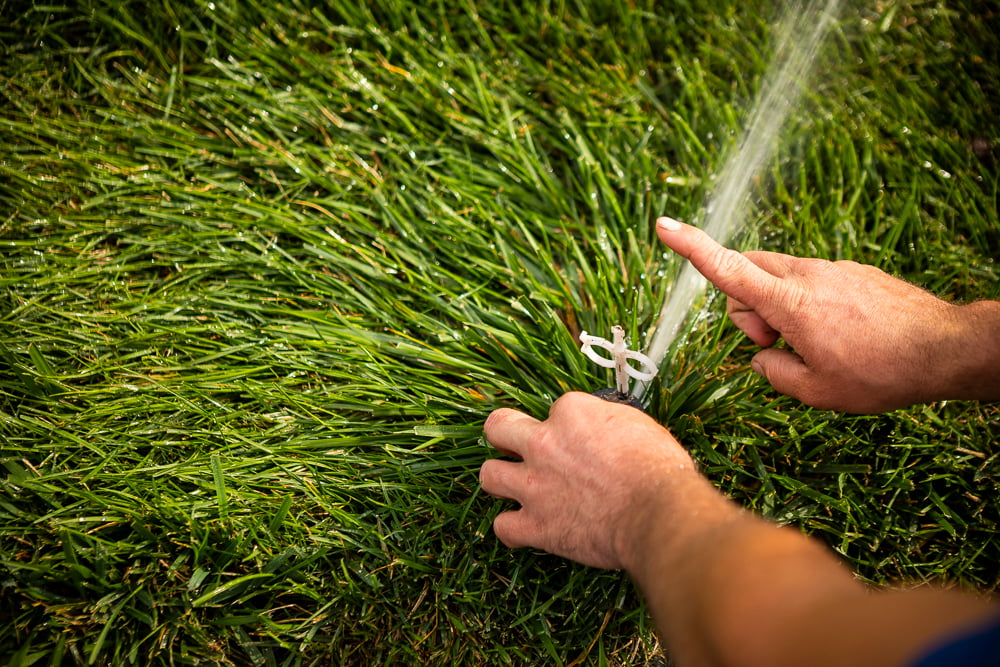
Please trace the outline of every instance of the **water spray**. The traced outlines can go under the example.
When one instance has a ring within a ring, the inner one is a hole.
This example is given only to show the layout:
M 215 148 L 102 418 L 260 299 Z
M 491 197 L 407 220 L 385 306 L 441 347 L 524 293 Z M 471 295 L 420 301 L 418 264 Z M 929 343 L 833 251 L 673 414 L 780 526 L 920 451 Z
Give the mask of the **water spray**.
M 766 75 L 743 137 L 725 161 L 705 210 L 702 229 L 721 244 L 727 244 L 744 223 L 750 206 L 750 188 L 762 166 L 774 155 L 780 130 L 801 96 L 801 92 L 830 24 L 836 16 L 842 0 L 810 0 L 804 4 L 792 3 L 776 30 L 780 38 L 776 50 L 777 58 Z M 655 375 L 695 303 L 707 289 L 707 282 L 691 264 L 685 263 L 673 283 L 656 322 L 650 332 L 646 355 L 627 348 L 622 327 L 612 327 L 614 342 L 582 332 L 580 336 L 582 352 L 599 365 L 615 369 L 617 387 L 594 392 L 607 400 L 631 405 L 641 409 L 647 384 Z M 593 351 L 594 346 L 605 348 L 613 355 L 610 360 Z M 638 361 L 646 370 L 641 372 L 628 364 L 629 359 Z M 629 377 L 638 381 L 634 390 L 629 390 Z
M 776 51 L 778 58 L 770 68 L 749 118 L 749 124 L 735 151 L 726 160 L 706 208 L 702 229 L 724 246 L 745 223 L 750 204 L 750 188 L 762 165 L 772 157 L 778 144 L 778 133 L 801 96 L 801 92 L 825 36 L 838 11 L 842 0 L 812 0 L 803 4 L 791 3 L 785 17 L 776 30 L 780 38 Z M 655 368 L 659 368 L 694 304 L 707 288 L 707 282 L 689 263 L 685 263 L 673 284 L 649 337 L 646 353 Z M 640 403 L 647 385 L 641 382 L 632 394 Z

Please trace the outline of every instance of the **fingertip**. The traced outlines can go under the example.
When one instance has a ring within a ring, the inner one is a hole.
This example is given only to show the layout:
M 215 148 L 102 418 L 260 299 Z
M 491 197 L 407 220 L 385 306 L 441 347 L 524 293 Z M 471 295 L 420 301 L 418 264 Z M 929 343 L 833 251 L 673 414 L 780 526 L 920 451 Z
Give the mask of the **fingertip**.
M 493 487 L 493 478 L 494 468 L 499 461 L 496 459 L 487 459 L 481 464 L 478 476 L 480 485 L 486 493 L 492 496 L 495 495 L 490 491 Z
M 510 549 L 518 548 L 529 545 L 523 534 L 524 530 L 524 523 L 523 510 L 512 510 L 500 513 L 494 520 L 493 525 L 494 533 L 501 542 Z
M 683 227 L 683 223 L 667 216 L 660 216 L 656 222 L 657 228 L 669 232 L 673 232 L 680 231 Z
M 500 408 L 492 411 L 487 417 L 483 426 L 484 431 L 489 439 L 489 432 L 496 427 L 496 423 L 503 420 L 503 413 L 510 409 L 506 408 Z
M 656 229 L 657 235 L 662 243 L 672 250 L 684 256 L 688 253 L 683 251 L 689 234 L 683 233 L 692 227 L 672 218 L 665 216 L 661 216 L 656 221 Z
M 500 408 L 491 413 L 484 424 L 484 434 L 487 442 L 502 454 L 523 460 L 533 432 L 538 428 L 540 421 L 520 411 L 508 408 Z
M 722 246 L 703 230 L 698 227 L 684 223 L 667 216 L 660 216 L 656 222 L 656 230 L 659 238 L 665 245 L 685 258 L 694 261 L 696 256 L 722 248 Z
M 498 408 L 490 413 L 484 423 L 483 427 L 487 440 L 491 442 L 490 433 L 495 432 L 498 428 L 502 428 L 505 423 L 511 420 L 528 416 L 517 410 L 509 408 Z
M 520 502 L 519 497 L 523 490 L 523 483 L 521 467 L 522 463 L 498 459 L 488 459 L 480 466 L 479 477 L 480 485 L 484 492 L 495 498 Z

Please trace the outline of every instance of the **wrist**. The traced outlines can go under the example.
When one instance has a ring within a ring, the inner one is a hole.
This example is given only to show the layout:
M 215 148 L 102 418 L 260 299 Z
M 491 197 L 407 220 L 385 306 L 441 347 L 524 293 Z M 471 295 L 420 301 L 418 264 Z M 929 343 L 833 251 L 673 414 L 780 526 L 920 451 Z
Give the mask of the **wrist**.
M 721 592 L 713 592 L 716 578 L 712 573 L 724 569 L 718 564 L 730 550 L 725 545 L 741 541 L 739 536 L 762 523 L 724 496 L 703 477 L 699 476 L 683 489 L 683 494 L 663 497 L 657 511 L 651 515 L 633 550 L 625 568 L 642 594 L 656 626 L 660 641 L 670 646 L 671 653 L 686 663 L 707 664 L 717 662 L 715 652 L 705 646 L 717 617 L 710 610 L 723 596 Z
M 619 542 L 619 552 L 623 567 L 641 587 L 648 577 L 655 577 L 666 568 L 672 568 L 671 563 L 683 561 L 685 553 L 696 543 L 715 532 L 722 526 L 738 519 L 744 512 L 721 493 L 704 477 L 693 469 L 683 474 L 674 475 L 655 488 L 649 496 L 635 506 L 642 508 L 636 514 Z
M 954 367 L 942 399 L 1000 400 L 1000 301 L 981 301 L 958 307 L 961 325 L 961 334 L 952 349 L 946 351 L 952 358 Z

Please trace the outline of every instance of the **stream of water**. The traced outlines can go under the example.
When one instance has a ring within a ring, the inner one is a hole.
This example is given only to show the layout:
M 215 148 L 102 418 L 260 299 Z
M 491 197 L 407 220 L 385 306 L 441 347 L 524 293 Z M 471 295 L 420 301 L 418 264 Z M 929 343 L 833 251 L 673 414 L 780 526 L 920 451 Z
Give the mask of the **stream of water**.
M 842 0 L 810 0 L 806 2 L 790 2 L 783 18 L 775 27 L 776 43 L 774 60 L 765 76 L 742 138 L 724 161 L 706 205 L 700 226 L 717 241 L 725 245 L 744 227 L 751 208 L 751 187 L 763 166 L 772 158 L 779 144 L 779 133 L 792 110 L 796 107 L 825 37 L 839 10 Z M 671 287 L 656 323 L 648 337 L 649 342 L 645 353 L 662 372 L 662 363 L 669 349 L 695 305 L 707 289 L 707 281 L 686 261 Z M 640 399 L 647 387 L 639 382 L 633 392 Z

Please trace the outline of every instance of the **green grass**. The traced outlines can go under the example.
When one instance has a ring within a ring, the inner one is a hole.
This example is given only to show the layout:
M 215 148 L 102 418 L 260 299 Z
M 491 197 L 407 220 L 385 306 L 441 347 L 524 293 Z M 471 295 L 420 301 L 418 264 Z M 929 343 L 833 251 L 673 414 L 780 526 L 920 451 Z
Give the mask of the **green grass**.
M 166 0 L 37 4 L 0 0 L 0 244 L 3 263 L 0 320 L 0 654 L 6 664 L 645 664 L 657 650 L 643 606 L 624 575 L 597 572 L 530 550 L 508 552 L 489 531 L 492 517 L 506 506 L 478 491 L 477 466 L 492 453 L 481 439 L 482 420 L 496 406 L 519 406 L 541 417 L 563 391 L 607 387 L 612 380 L 579 355 L 575 335 L 620 323 L 641 344 L 680 265 L 657 244 L 651 224 L 659 213 L 696 220 L 771 58 L 770 3 L 538 2 L 330 2 L 321 10 L 293 0 L 255 9 L 243 3 Z M 1000 15 L 988 4 L 907 1 L 848 6 L 768 179 L 762 179 L 745 246 L 871 262 L 956 300 L 1000 297 L 997 219 Z M 998 407 L 951 402 L 861 418 L 811 410 L 776 395 L 747 371 L 751 347 L 725 322 L 717 299 L 677 344 L 651 397 L 651 413 L 672 427 L 718 485 L 740 503 L 824 539 L 870 582 L 942 578 L 994 590 L 1000 576 Z

